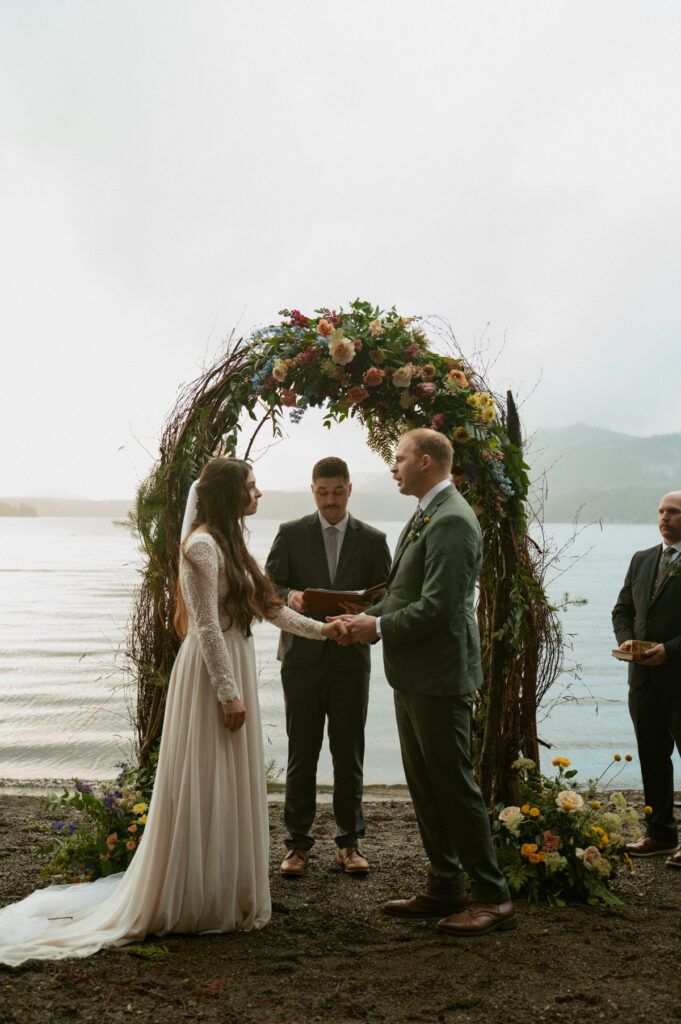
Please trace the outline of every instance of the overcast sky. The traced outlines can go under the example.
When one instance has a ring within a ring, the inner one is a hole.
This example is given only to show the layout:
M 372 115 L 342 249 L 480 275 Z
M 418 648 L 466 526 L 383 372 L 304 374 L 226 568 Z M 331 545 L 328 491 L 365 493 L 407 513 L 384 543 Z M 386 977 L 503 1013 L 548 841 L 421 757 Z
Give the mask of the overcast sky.
M 679 127 L 681 7 L 677 1 L 344 0 L 341 5 L 309 0 L 0 0 L 0 276 L 2 496 L 63 493 L 96 498 L 130 496 L 151 466 L 162 424 L 181 383 L 194 379 L 235 327 L 240 334 L 276 319 L 280 307 L 340 306 L 359 296 L 406 314 L 440 315 L 449 321 L 464 352 L 486 345 L 494 390 L 516 390 L 527 430 L 583 422 L 641 436 L 680 430 L 677 368 L 680 330 L 681 146 Z M 329 438 L 311 416 L 257 466 L 260 486 L 303 485 L 311 460 L 331 450 L 346 454 L 355 470 L 376 469 L 357 427 Z

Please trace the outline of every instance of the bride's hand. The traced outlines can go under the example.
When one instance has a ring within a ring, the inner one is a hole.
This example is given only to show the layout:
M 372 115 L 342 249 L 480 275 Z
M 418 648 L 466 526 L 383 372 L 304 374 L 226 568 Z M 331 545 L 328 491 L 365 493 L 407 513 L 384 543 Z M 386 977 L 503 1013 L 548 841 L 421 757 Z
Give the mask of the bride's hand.
M 322 627 L 322 635 L 328 639 L 333 639 L 342 644 L 344 639 L 348 637 L 347 629 L 344 621 L 339 618 L 335 618 L 331 621 L 327 621 Z
M 236 731 L 244 725 L 246 713 L 246 709 L 244 703 L 238 698 L 221 705 L 223 714 L 223 726 L 231 731 Z

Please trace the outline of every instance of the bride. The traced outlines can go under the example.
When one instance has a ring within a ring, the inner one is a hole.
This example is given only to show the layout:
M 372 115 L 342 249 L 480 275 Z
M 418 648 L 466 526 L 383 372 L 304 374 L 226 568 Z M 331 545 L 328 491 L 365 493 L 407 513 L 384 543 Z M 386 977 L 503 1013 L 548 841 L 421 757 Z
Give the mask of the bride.
M 191 530 L 181 546 L 178 622 L 185 635 L 170 678 L 156 778 L 143 839 L 126 872 L 83 884 L 51 886 L 0 910 L 0 963 L 14 966 L 32 958 L 49 959 L 91 955 L 104 946 L 119 946 L 151 934 L 227 931 L 260 928 L 268 922 L 271 912 L 268 875 L 268 821 L 264 761 L 257 693 L 252 621 L 265 619 L 284 630 L 319 641 L 343 636 L 345 629 L 337 622 L 321 624 L 283 607 L 274 587 L 247 550 L 243 534 L 243 517 L 255 513 L 260 495 L 250 464 L 229 457 L 210 460 L 193 488 L 185 518 Z

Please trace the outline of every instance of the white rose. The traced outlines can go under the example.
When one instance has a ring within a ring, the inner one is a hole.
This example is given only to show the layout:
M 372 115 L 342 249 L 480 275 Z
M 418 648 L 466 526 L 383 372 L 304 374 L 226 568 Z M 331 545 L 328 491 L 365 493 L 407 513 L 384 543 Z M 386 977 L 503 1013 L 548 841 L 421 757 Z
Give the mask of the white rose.
M 272 375 L 277 381 L 282 382 L 285 380 L 287 373 L 287 368 L 284 362 L 278 359 L 276 359 L 273 366 Z
M 406 364 L 393 373 L 392 380 L 393 386 L 401 388 L 408 387 L 411 381 L 413 374 L 413 369 L 410 364 Z
M 577 811 L 583 809 L 584 801 L 580 794 L 572 790 L 564 790 L 559 793 L 556 798 L 556 804 L 559 809 L 567 813 Z
M 329 352 L 334 362 L 341 365 L 345 365 L 354 359 L 356 352 L 353 342 L 343 336 L 338 337 L 334 337 L 329 345 Z

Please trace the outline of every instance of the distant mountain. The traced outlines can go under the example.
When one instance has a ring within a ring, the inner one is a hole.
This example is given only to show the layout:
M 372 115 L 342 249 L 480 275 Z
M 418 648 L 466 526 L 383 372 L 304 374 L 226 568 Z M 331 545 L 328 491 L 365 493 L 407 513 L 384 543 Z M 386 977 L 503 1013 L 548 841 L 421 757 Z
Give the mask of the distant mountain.
M 548 486 L 548 495 L 545 507 L 545 520 L 551 522 L 571 522 L 578 511 L 581 522 L 600 519 L 605 522 L 636 523 L 655 522 L 657 506 L 662 495 L 673 490 L 681 490 L 681 433 L 642 438 L 580 424 L 568 427 L 539 430 L 530 440 L 526 461 L 530 464 L 535 488 L 540 485 L 541 474 L 545 473 Z
M 22 507 L 31 509 L 30 513 L 18 511 L 3 514 L 8 515 L 36 515 L 42 517 L 97 517 L 113 519 L 124 519 L 132 506 L 132 501 L 115 499 L 96 501 L 84 499 L 72 499 L 52 497 L 8 497 L 0 499 L 0 508 L 4 505 L 18 509 Z

